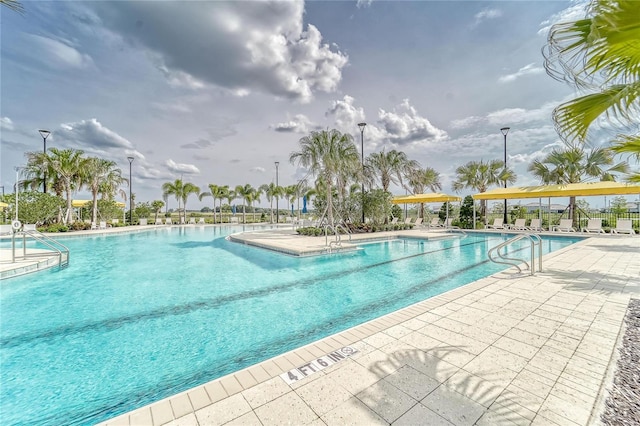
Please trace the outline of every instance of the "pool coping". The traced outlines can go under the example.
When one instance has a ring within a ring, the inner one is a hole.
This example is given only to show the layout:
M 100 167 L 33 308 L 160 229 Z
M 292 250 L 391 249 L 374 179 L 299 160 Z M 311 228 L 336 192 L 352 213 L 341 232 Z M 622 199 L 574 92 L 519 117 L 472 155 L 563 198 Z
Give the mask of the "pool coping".
M 287 395 L 323 376 L 334 374 L 343 367 L 383 349 L 372 343 L 378 336 L 391 337 L 399 327 L 407 328 L 409 323 L 418 321 L 418 317 L 432 316 L 440 318 L 436 322 L 448 319 L 446 313 L 457 307 L 461 312 L 477 302 L 478 295 L 506 297 L 507 289 L 512 286 L 519 295 L 529 284 L 540 286 L 546 282 L 560 287 L 563 294 L 570 296 L 572 281 L 554 277 L 564 270 L 572 271 L 571 264 L 565 258 L 585 259 L 580 253 L 605 252 L 611 244 L 595 245 L 598 239 L 587 238 L 543 257 L 544 262 L 560 266 L 550 272 L 546 270 L 536 276 L 523 277 L 516 280 L 506 280 L 501 273 L 481 279 L 340 332 L 204 384 L 185 391 L 102 423 L 100 425 L 145 424 L 199 424 L 201 416 L 209 415 L 216 408 L 229 407 L 232 401 L 247 405 L 248 395 L 259 389 L 282 385 L 280 375 L 326 354 L 347 346 L 353 346 L 361 352 L 346 362 L 337 364 L 300 382 L 288 387 Z M 589 299 L 608 307 L 598 312 L 592 323 L 607 329 L 607 334 L 615 334 L 614 342 L 607 341 L 605 352 L 598 360 L 577 350 L 572 354 L 569 362 L 592 362 L 606 367 L 596 380 L 598 390 L 590 401 L 579 401 L 578 405 L 586 408 L 580 412 L 582 417 L 593 421 L 601 395 L 607 385 L 605 379 L 630 296 L 640 294 L 635 287 L 608 290 L 612 284 L 594 282 L 593 292 L 588 294 Z M 540 424 L 573 424 L 571 416 L 558 407 L 558 397 L 568 404 L 576 404 L 573 395 L 559 397 L 554 394 L 554 399 L 548 396 L 533 414 L 530 422 L 537 418 Z M 500 410 L 486 408 L 485 414 L 489 413 L 493 416 L 510 415 L 522 420 L 533 412 L 515 403 L 506 407 L 504 401 Z M 256 412 L 262 407 L 251 404 L 246 415 L 257 421 Z M 640 250 L 625 252 L 627 256 L 635 255 L 637 262 L 627 264 L 640 265 Z M 626 237 L 622 242 L 638 248 L 640 240 Z M 531 335 L 535 336 L 537 326 L 539 330 L 544 330 L 546 326 L 531 323 Z M 531 366 L 541 380 L 549 373 Z M 628 266 L 632 277 L 638 275 L 638 266 Z M 592 336 L 604 338 L 600 328 L 594 328 Z M 602 240 L 613 244 L 613 239 L 606 238 Z M 562 353 L 560 348 L 551 347 L 550 349 Z M 595 265 L 585 263 L 585 270 Z M 586 399 L 584 394 L 576 390 L 582 399 Z M 570 333 L 573 329 L 569 327 L 562 330 Z M 512 267 L 504 273 L 516 272 Z M 544 318 L 536 317 L 538 322 L 543 322 Z M 638 284 L 628 279 L 627 284 Z M 581 319 L 570 317 L 567 321 Z M 597 319 L 602 312 L 603 320 Z M 467 336 L 470 341 L 476 336 Z M 328 422 L 324 415 L 321 420 Z

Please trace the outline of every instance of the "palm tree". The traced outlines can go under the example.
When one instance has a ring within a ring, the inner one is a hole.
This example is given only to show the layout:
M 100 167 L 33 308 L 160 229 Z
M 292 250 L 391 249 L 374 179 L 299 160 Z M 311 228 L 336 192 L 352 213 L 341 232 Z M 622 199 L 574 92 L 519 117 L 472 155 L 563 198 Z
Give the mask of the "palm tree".
M 260 196 L 262 195 L 262 191 L 258 188 L 252 188 L 252 190 L 247 200 L 249 207 L 252 207 L 254 201 L 255 202 L 260 202 Z M 253 211 L 253 222 L 256 222 L 256 218 L 255 214 L 256 212 L 254 208 Z
M 494 186 L 500 186 L 505 180 L 509 183 L 515 183 L 516 179 L 515 174 L 509 169 L 504 167 L 504 162 L 499 160 L 492 160 L 486 163 L 481 160 L 481 162 L 471 161 L 456 169 L 457 178 L 453 183 L 453 190 L 457 192 L 465 188 L 470 188 L 479 192 L 486 192 L 489 187 Z M 486 219 L 485 215 L 486 211 L 486 200 L 481 200 L 480 214 Z
M 184 212 L 183 218 L 186 223 L 186 203 L 189 195 L 194 193 L 196 194 L 200 192 L 200 189 L 192 183 L 184 183 L 181 179 L 177 179 L 173 183 L 169 182 L 162 185 L 163 195 L 174 195 L 178 203 L 178 208 L 180 211 L 180 203 L 182 200 L 182 205 Z
M 250 204 L 253 194 L 255 190 L 250 184 L 243 185 L 245 186 L 240 185 L 236 186 L 234 190 L 238 197 L 243 199 L 243 223 L 246 223 L 245 203 Z
M 90 191 L 92 195 L 92 222 L 97 223 L 97 208 L 98 194 L 107 188 L 116 188 L 124 182 L 129 183 L 127 179 L 122 177 L 122 171 L 116 167 L 116 162 L 96 157 L 89 157 L 85 162 L 82 171 L 82 179 L 84 184 Z
M 419 168 L 409 173 L 408 180 L 408 184 L 413 194 L 420 194 L 425 193 L 428 188 L 432 192 L 436 192 L 442 190 L 442 186 L 439 172 L 429 166 L 423 169 Z M 424 218 L 424 203 L 420 203 L 420 208 L 419 217 Z
M 21 14 L 24 13 L 24 8 L 22 4 L 19 1 L 15 0 L 0 0 L 0 5 L 5 6 L 11 10 Z
M 366 160 L 366 171 L 370 181 L 372 182 L 379 179 L 383 190 L 388 193 L 391 182 L 397 185 L 403 186 L 403 178 L 408 177 L 411 173 L 420 168 L 419 162 L 413 160 L 409 160 L 407 156 L 404 152 L 393 150 L 386 152 L 384 151 L 370 154 Z
M 225 195 L 224 197 L 228 202 L 230 206 L 231 207 L 232 207 L 231 204 L 233 201 L 234 200 L 238 198 L 238 195 L 235 190 L 230 190 L 228 186 L 225 186 Z
M 155 214 L 155 222 L 157 222 L 158 218 L 158 214 L 164 206 L 165 204 L 163 201 L 159 200 L 154 200 L 151 204 L 151 206 Z
M 200 193 L 198 197 L 201 202 L 204 197 L 211 196 L 213 199 L 213 222 L 216 223 L 216 200 L 219 196 L 219 186 L 214 184 L 210 184 L 208 185 L 209 189 L 209 192 L 204 192 Z
M 288 202 L 287 210 L 289 210 L 289 204 L 293 207 L 296 197 L 297 199 L 298 193 L 298 189 L 296 185 L 290 185 L 285 187 L 284 188 L 284 197 Z
M 559 134 L 573 147 L 575 141 L 582 142 L 586 140 L 588 131 L 603 115 L 610 124 L 621 124 L 622 133 L 633 129 L 634 135 L 622 134 L 617 137 L 616 148 L 619 152 L 627 152 L 640 156 L 640 136 L 637 125 L 640 114 L 640 19 L 640 2 L 633 0 L 593 0 L 584 18 L 574 21 L 558 23 L 551 28 L 544 51 L 546 72 L 555 79 L 567 82 L 571 85 L 591 92 L 560 105 L 554 110 L 553 117 Z M 640 181 L 640 172 L 631 177 L 636 181 Z
M 587 152 L 580 147 L 561 150 L 554 150 L 541 160 L 536 160 L 528 167 L 528 171 L 540 179 L 542 184 L 560 184 L 579 183 L 594 178 L 603 181 L 612 181 L 616 179 L 613 173 L 625 173 L 628 169 L 628 165 L 623 162 L 615 164 L 610 150 L 603 148 L 598 148 Z M 571 196 L 570 201 L 570 219 L 575 218 L 575 196 Z M 612 166 L 607 168 L 603 166 Z
M 344 171 L 359 170 L 359 152 L 350 134 L 343 134 L 336 129 L 331 130 L 315 131 L 299 140 L 300 150 L 292 152 L 289 159 L 292 164 L 297 164 L 306 168 L 323 182 L 326 188 L 327 206 L 327 212 L 329 223 L 334 225 L 333 204 L 332 196 L 334 185 L 345 188 L 344 178 L 349 175 Z
M 273 202 L 274 198 L 279 198 L 282 194 L 282 186 L 277 186 L 272 182 L 269 184 L 264 184 L 259 187 L 260 191 L 266 195 L 267 199 L 270 203 L 270 223 L 274 223 L 273 216 Z

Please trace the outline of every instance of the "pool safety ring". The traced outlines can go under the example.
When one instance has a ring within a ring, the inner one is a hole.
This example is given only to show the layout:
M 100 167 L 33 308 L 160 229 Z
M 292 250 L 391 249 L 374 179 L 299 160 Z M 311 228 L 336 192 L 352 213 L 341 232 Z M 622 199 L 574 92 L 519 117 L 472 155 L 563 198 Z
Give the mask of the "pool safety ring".
M 12 228 L 14 231 L 18 231 L 21 227 L 22 225 L 20 221 L 18 220 L 13 220 L 11 224 Z

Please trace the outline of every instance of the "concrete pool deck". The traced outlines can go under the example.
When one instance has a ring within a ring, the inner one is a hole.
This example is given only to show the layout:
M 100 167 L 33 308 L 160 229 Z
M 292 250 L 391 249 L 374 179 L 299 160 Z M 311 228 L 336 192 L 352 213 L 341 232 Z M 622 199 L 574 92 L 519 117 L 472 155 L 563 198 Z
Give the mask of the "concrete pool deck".
M 640 237 L 604 236 L 585 240 L 545 256 L 542 274 L 509 279 L 504 272 L 488 277 L 389 314 L 105 422 L 103 425 L 273 425 L 280 424 L 343 425 L 348 424 L 453 425 L 583 425 L 599 423 L 599 412 L 612 379 L 615 352 L 629 300 L 640 296 Z M 300 238 L 278 234 L 278 243 L 295 247 Z M 336 362 L 320 371 L 319 365 L 327 364 L 327 355 Z M 346 346 L 354 350 L 338 352 Z M 298 380 L 291 380 L 290 371 Z

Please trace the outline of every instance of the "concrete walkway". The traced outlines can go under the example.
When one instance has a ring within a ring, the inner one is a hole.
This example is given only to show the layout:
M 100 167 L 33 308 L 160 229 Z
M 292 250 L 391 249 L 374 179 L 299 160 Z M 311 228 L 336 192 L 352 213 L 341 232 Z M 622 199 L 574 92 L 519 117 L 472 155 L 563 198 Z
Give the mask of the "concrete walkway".
M 378 424 L 409 425 L 583 425 L 599 423 L 599 411 L 612 377 L 610 368 L 630 297 L 640 297 L 640 237 L 607 237 L 586 240 L 545 256 L 543 273 L 521 278 L 488 277 L 298 349 L 119 417 L 105 423 L 109 425 L 304 425 L 373 425 Z

